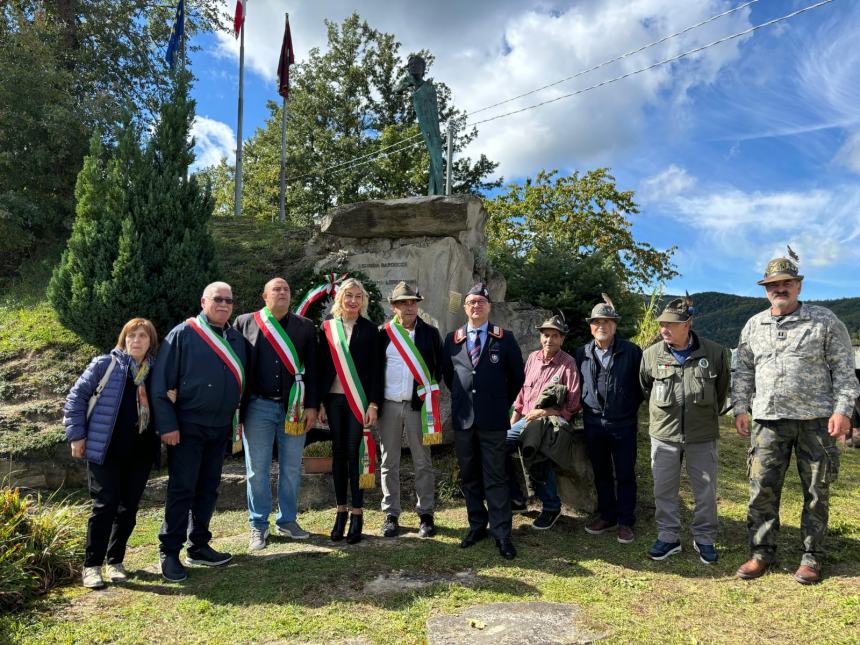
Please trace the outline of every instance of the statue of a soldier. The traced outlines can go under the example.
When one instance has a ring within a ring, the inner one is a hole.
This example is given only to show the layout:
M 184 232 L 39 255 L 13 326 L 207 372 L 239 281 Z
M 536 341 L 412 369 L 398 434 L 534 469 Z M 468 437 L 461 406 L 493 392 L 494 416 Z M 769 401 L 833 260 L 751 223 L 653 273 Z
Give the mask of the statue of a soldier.
M 413 88 L 412 95 L 413 104 L 418 120 L 420 129 L 430 157 L 430 166 L 428 195 L 444 195 L 442 163 L 442 140 L 439 125 L 439 115 L 436 89 L 431 79 L 423 79 L 426 69 L 426 62 L 422 57 L 414 55 L 408 59 L 407 65 L 408 75 L 401 80 L 397 87 L 397 92 L 405 92 L 408 88 Z

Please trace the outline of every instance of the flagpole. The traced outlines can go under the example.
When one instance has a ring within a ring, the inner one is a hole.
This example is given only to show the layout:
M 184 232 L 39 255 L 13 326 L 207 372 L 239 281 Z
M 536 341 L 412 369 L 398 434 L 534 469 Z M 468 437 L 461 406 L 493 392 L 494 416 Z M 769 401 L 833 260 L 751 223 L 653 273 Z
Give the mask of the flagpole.
M 240 33 L 240 58 L 239 81 L 238 110 L 237 138 L 236 159 L 235 184 L 235 202 L 234 215 L 238 217 L 241 213 L 242 183 L 242 149 L 243 97 L 244 46 L 245 18 L 244 13 Z
M 281 223 L 285 223 L 286 213 L 285 201 L 286 197 L 286 144 L 287 122 L 287 97 L 283 97 L 282 112 L 281 137 L 280 174 L 280 200 L 279 219 Z M 285 30 L 289 25 L 289 14 L 285 12 Z

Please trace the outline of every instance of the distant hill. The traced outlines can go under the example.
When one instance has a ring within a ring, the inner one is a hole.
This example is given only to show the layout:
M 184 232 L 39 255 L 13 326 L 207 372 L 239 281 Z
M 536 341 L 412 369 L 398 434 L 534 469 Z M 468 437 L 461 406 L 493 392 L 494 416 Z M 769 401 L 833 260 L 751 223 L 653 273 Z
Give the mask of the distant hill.
M 693 327 L 704 336 L 729 347 L 735 347 L 742 327 L 751 316 L 769 307 L 768 299 L 733 295 L 719 292 L 703 292 L 691 294 L 697 312 Z M 824 306 L 832 310 L 846 325 L 856 345 L 860 336 L 860 297 L 832 300 L 808 301 L 808 303 Z M 664 303 L 679 296 L 668 295 L 663 298 Z

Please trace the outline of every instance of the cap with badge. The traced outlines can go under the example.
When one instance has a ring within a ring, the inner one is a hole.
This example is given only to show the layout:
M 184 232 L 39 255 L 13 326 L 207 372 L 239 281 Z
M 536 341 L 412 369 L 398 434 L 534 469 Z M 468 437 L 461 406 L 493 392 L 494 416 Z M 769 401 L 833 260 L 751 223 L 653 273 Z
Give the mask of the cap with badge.
M 422 301 L 423 298 L 417 289 L 413 289 L 404 281 L 400 281 L 394 288 L 388 300 L 391 304 L 401 301 L 409 300 Z
M 484 297 L 488 302 L 491 302 L 490 297 L 489 291 L 485 283 L 482 282 L 475 285 L 467 292 L 466 297 L 472 295 L 476 295 Z
M 768 262 L 763 279 L 756 283 L 760 285 L 765 285 L 769 283 L 792 279 L 803 280 L 804 276 L 799 274 L 799 267 L 798 269 L 799 257 L 787 244 L 788 257 L 780 257 L 772 259 Z
M 563 335 L 567 335 L 569 331 L 569 327 L 561 313 L 558 314 L 547 319 L 535 328 L 539 331 L 542 331 L 546 329 L 555 329 Z
M 586 322 L 590 323 L 595 320 L 600 319 L 609 319 L 617 321 L 620 317 L 617 312 L 612 301 L 606 293 L 601 293 L 603 300 L 603 302 L 596 305 L 592 308 L 590 317 L 586 318 Z
M 691 319 L 695 311 L 691 297 L 687 294 L 682 298 L 676 298 L 668 302 L 660 315 L 656 320 L 658 322 L 665 322 L 669 323 L 678 322 L 686 322 Z

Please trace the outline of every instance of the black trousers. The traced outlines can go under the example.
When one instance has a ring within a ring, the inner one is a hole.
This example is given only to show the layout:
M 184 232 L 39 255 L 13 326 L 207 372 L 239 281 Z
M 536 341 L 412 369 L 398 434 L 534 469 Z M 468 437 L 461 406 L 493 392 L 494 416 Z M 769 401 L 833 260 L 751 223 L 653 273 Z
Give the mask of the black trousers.
M 359 451 L 363 436 L 363 429 L 351 410 L 344 394 L 328 394 L 324 400 L 332 439 L 332 471 L 337 505 L 342 506 L 347 504 L 347 492 L 351 491 L 352 508 L 363 508 L 363 490 L 359 487 L 360 473 Z
M 505 430 L 484 430 L 473 426 L 468 429 L 455 431 L 455 448 L 461 475 L 462 487 L 465 498 L 470 529 L 480 529 L 489 526 L 490 532 L 496 539 L 511 538 L 512 517 L 506 472 L 507 447 Z
M 116 564 L 123 562 L 128 540 L 136 523 L 136 514 L 153 462 L 153 451 L 133 451 L 127 455 L 119 456 L 108 454 L 103 465 L 89 462 L 89 490 L 93 503 L 87 531 L 84 567 L 99 566 L 105 563 Z
M 212 539 L 209 524 L 215 508 L 226 448 L 231 438 L 232 429 L 230 425 L 214 428 L 184 422 L 180 428 L 180 441 L 178 445 L 168 447 L 168 471 L 169 477 L 164 520 L 159 535 L 161 554 L 174 555 L 178 554 L 187 538 L 189 549 L 205 546 Z
M 637 453 L 637 423 L 616 427 L 607 427 L 601 420 L 585 417 L 584 422 L 586 444 L 593 470 L 598 502 L 598 512 L 601 519 L 632 527 L 635 522 L 635 511 L 637 488 L 635 468 Z

